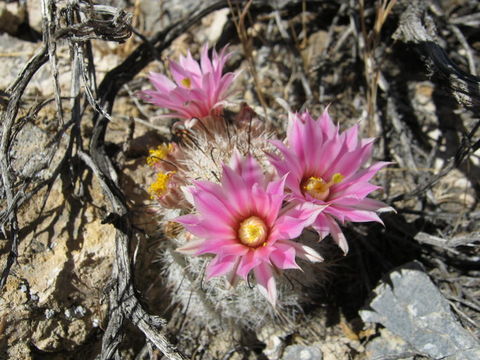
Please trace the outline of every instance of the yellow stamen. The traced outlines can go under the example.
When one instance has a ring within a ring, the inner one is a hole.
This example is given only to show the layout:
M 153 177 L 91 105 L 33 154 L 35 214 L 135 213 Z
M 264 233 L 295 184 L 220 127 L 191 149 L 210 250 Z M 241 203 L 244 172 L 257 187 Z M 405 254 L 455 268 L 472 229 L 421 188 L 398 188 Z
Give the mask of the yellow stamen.
M 191 87 L 191 79 L 189 78 L 185 78 L 181 80 L 181 83 L 184 87 L 189 88 Z
M 175 173 L 176 172 L 168 172 L 166 173 L 161 173 L 157 174 L 157 178 L 155 182 L 150 185 L 149 190 L 150 195 L 151 193 L 151 198 L 159 197 L 163 196 L 167 192 L 168 186 L 170 179 Z
M 335 173 L 329 182 L 326 182 L 321 178 L 313 176 L 303 180 L 301 186 L 303 192 L 307 193 L 314 198 L 323 201 L 327 199 L 330 193 L 330 187 L 341 182 L 345 177 L 339 173 Z
M 344 176 L 343 175 L 339 173 L 335 173 L 332 177 L 331 182 L 332 180 L 333 184 L 337 184 L 341 182 L 346 177 Z
M 161 160 L 166 158 L 168 154 L 172 151 L 173 151 L 173 145 L 171 144 L 164 144 L 160 145 L 155 149 L 154 149 L 149 150 L 149 155 L 146 160 L 148 166 L 153 166 Z
M 266 242 L 268 235 L 268 230 L 267 226 L 264 221 L 260 218 L 256 216 L 251 216 L 241 222 L 238 231 L 238 236 L 241 243 L 247 246 L 255 248 L 261 246 L 266 246 L 267 242 Z

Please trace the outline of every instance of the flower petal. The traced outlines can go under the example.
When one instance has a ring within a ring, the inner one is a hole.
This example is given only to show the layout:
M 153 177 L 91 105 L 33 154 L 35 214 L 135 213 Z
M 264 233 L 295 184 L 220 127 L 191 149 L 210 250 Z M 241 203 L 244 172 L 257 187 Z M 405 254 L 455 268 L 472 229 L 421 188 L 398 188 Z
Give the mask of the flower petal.
M 287 211 L 276 221 L 274 229 L 272 231 L 275 235 L 277 239 L 293 239 L 298 237 L 302 233 L 303 229 L 311 225 L 315 220 L 320 212 L 322 212 L 329 205 L 321 205 L 305 202 L 297 205 Z
M 260 261 L 259 257 L 256 257 L 254 253 L 255 252 L 254 250 L 250 250 L 247 254 L 243 256 L 237 270 L 237 274 L 243 278 L 246 279 L 249 272 L 255 267 L 259 265 Z
M 282 240 L 281 242 L 289 245 L 295 248 L 297 256 L 306 260 L 313 262 L 320 262 L 324 261 L 323 257 L 315 250 L 312 248 L 301 243 L 299 243 L 292 241 L 286 240 Z
M 276 304 L 277 295 L 276 284 L 275 279 L 273 275 L 271 266 L 266 263 L 262 263 L 255 267 L 254 272 L 258 287 L 260 291 L 267 299 L 271 303 L 274 308 Z
M 349 247 L 346 239 L 344 235 L 339 226 L 335 220 L 328 216 L 324 217 L 327 221 L 330 231 L 330 233 L 336 244 L 343 250 L 345 256 L 348 253 Z
M 201 119 L 210 115 L 213 109 L 217 108 L 233 92 L 229 89 L 236 76 L 233 72 L 222 75 L 225 63 L 231 55 L 226 52 L 226 46 L 219 55 L 213 50 L 211 61 L 208 51 L 208 47 L 206 44 L 201 51 L 200 64 L 192 58 L 190 51 L 187 52 L 187 56 L 180 56 L 178 62 L 170 61 L 169 69 L 174 82 L 162 74 L 151 73 L 149 78 L 156 90 L 141 91 L 140 97 L 158 106 L 166 108 L 172 112 L 168 115 L 186 119 L 197 118 Z
M 273 251 L 270 255 L 270 259 L 275 266 L 280 269 L 300 269 L 300 268 L 295 261 L 296 252 L 296 248 L 287 243 L 277 243 L 275 246 L 276 250 Z
M 222 184 L 225 194 L 228 199 L 229 205 L 235 211 L 237 215 L 244 215 L 250 212 L 252 203 L 250 201 L 249 190 L 245 183 L 244 179 L 232 169 L 224 165 L 223 167 Z
M 237 260 L 237 256 L 233 255 L 222 256 L 218 255 L 212 260 L 211 260 L 209 264 L 206 269 L 206 279 L 208 280 L 213 277 L 221 276 L 231 271 Z

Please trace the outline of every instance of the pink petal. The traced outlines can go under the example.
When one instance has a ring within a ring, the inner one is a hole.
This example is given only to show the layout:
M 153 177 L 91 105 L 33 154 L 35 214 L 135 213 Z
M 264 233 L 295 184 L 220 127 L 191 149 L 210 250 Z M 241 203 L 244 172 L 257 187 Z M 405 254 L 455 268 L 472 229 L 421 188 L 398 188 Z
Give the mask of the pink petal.
M 249 248 L 239 243 L 235 242 L 236 243 L 232 243 L 224 245 L 219 249 L 222 254 L 225 255 L 229 255 L 242 256 L 248 253 L 249 252 Z
M 343 198 L 349 198 L 362 199 L 372 192 L 382 188 L 379 186 L 373 185 L 369 183 L 361 182 L 359 183 L 353 183 L 348 187 L 340 191 L 334 190 L 331 194 L 329 200 L 330 203 L 334 203 L 341 200 Z
M 345 256 L 348 252 L 349 247 L 346 239 L 343 233 L 338 225 L 335 220 L 327 216 L 325 217 L 328 223 L 332 237 L 339 247 L 343 250 Z
M 353 184 L 356 183 L 368 182 L 376 173 L 384 167 L 392 163 L 389 162 L 377 162 L 366 169 L 362 169 L 355 174 L 341 182 L 341 183 L 332 187 L 335 192 L 344 190 Z
M 313 229 L 319 234 L 320 240 L 323 240 L 330 232 L 330 228 L 327 218 L 326 220 L 326 216 L 324 213 L 320 213 L 313 224 L 312 225 Z
M 207 218 L 201 218 L 197 215 L 186 215 L 178 217 L 173 221 L 183 224 L 188 231 L 193 234 L 199 237 L 203 238 L 211 236 L 212 233 L 219 237 L 226 239 L 231 239 L 235 238 L 235 234 L 233 229 L 228 223 L 219 221 L 217 219 Z
M 326 177 L 329 178 L 335 173 L 340 173 L 345 177 L 349 177 L 353 173 L 357 171 L 362 164 L 367 153 L 369 157 L 370 156 L 372 145 L 372 143 L 362 148 L 357 149 L 351 152 L 347 153 L 335 162 L 329 170 L 325 174 Z
M 371 211 L 375 211 L 380 213 L 387 212 L 395 212 L 395 209 L 380 201 L 374 199 L 366 198 L 365 198 L 355 205 L 355 208 L 363 210 Z
M 278 148 L 284 157 L 285 164 L 289 171 L 290 175 L 297 179 L 301 180 L 304 174 L 304 169 L 299 161 L 298 156 L 292 151 L 285 146 L 281 141 L 275 140 L 270 140 L 270 144 L 271 143 Z
M 150 82 L 154 85 L 156 89 L 160 91 L 167 92 L 167 93 L 176 87 L 176 86 L 169 78 L 164 75 L 160 73 L 157 73 L 151 72 L 149 76 L 149 78 Z
M 337 128 L 336 127 L 333 123 L 328 113 L 328 106 L 317 121 L 320 123 L 320 126 L 324 134 L 329 138 L 330 138 L 334 137 L 337 132 Z
M 298 157 L 300 162 L 305 162 L 305 153 L 304 149 L 305 143 L 305 139 L 304 141 L 305 136 L 304 125 L 297 114 L 293 114 L 289 113 L 289 125 L 287 133 L 287 140 L 290 147 L 295 153 Z
M 176 249 L 176 251 L 187 255 L 196 255 L 200 250 L 204 243 L 204 240 L 196 240 L 194 241 L 188 241 L 185 245 L 181 247 Z
M 217 255 L 209 264 L 206 269 L 206 275 L 207 281 L 213 277 L 219 276 L 223 275 L 232 270 L 232 269 L 236 262 L 237 257 L 233 255 L 223 256 Z
M 275 266 L 280 269 L 300 269 L 300 268 L 295 261 L 296 249 L 290 245 L 286 243 L 276 243 L 275 246 L 276 250 L 273 251 L 270 256 L 270 259 Z
M 229 89 L 234 81 L 236 79 L 237 75 L 236 73 L 225 73 L 218 84 L 217 93 L 216 91 L 216 96 L 218 100 L 223 100 L 230 95 Z
M 210 254 L 223 254 L 223 249 L 227 249 L 231 246 L 235 246 L 237 242 L 230 239 L 216 239 L 210 238 L 208 239 L 204 239 L 202 243 L 198 248 L 197 252 L 193 255 L 200 255 L 209 253 Z
M 173 78 L 179 87 L 185 88 L 186 87 L 182 84 L 182 80 L 186 78 L 192 80 L 192 76 L 191 75 L 186 69 L 182 67 L 174 61 L 170 61 L 169 67 Z
M 202 87 L 206 93 L 206 98 L 205 96 L 204 102 L 207 108 L 212 109 L 215 104 L 218 100 L 215 95 L 216 87 L 213 77 L 213 73 L 208 73 L 203 75 L 202 80 Z
M 185 57 L 181 57 L 179 62 L 181 66 L 189 70 L 189 71 L 198 75 L 201 75 L 201 70 L 199 65 L 197 61 L 194 60 L 191 54 L 190 50 L 187 51 L 187 56 Z
M 321 159 L 315 165 L 315 174 L 318 176 L 322 176 L 335 162 L 339 154 L 343 147 L 343 144 L 339 140 L 338 133 L 335 133 L 333 137 L 328 140 L 324 142 L 323 146 L 316 148 L 314 155 L 315 159 Z
M 316 121 L 307 113 L 304 114 L 306 115 L 305 122 L 305 133 L 304 137 L 305 157 L 307 172 L 312 173 L 316 170 L 316 165 L 320 160 L 318 149 L 322 148 L 324 139 L 322 132 Z M 322 154 L 322 157 L 325 157 L 328 153 L 326 154 Z
M 260 258 L 255 256 L 255 250 L 250 250 L 247 254 L 243 256 L 240 263 L 238 267 L 237 274 L 243 278 L 246 279 L 249 272 L 261 262 Z
M 237 257 L 234 264 L 232 268 L 228 273 L 227 276 L 227 280 L 230 285 L 230 286 L 235 287 L 240 278 L 237 274 L 237 270 L 240 262 L 241 261 L 241 257 Z
M 298 237 L 302 233 L 303 229 L 311 225 L 315 220 L 320 212 L 322 212 L 329 205 L 319 205 L 307 202 L 305 202 L 297 205 L 283 214 L 283 215 L 278 218 L 272 231 L 276 239 L 293 239 Z
M 383 223 L 376 213 L 372 211 L 359 210 L 345 207 L 341 207 L 336 204 L 329 207 L 328 212 L 329 215 L 332 215 L 340 219 L 342 223 L 346 220 L 353 222 L 367 222 L 374 221 L 383 224 Z
M 203 48 L 202 47 L 200 62 L 201 60 L 201 65 L 202 73 L 205 74 L 213 71 L 212 64 L 212 63 L 210 60 L 208 53 L 208 46 L 206 43 Z
M 297 256 L 306 260 L 313 262 L 320 262 L 324 261 L 323 257 L 316 251 L 312 248 L 303 244 L 292 241 L 286 240 L 282 240 L 281 243 L 285 243 L 295 248 Z
M 345 144 L 346 144 L 349 151 L 352 151 L 356 149 L 358 145 L 358 132 L 359 128 L 358 124 L 356 124 L 344 132 L 345 138 Z
M 269 301 L 274 308 L 275 306 L 277 297 L 276 284 L 275 279 L 273 275 L 272 270 L 270 265 L 266 263 L 262 263 L 255 267 L 254 272 L 258 287 L 260 291 Z
M 279 208 L 272 209 L 272 197 L 268 194 L 256 184 L 252 188 L 251 192 L 251 196 L 252 210 L 255 214 L 259 215 L 265 221 L 270 228 L 273 224 L 278 215 Z
M 275 181 L 270 182 L 267 187 L 267 192 L 270 198 L 268 211 L 266 215 L 266 220 L 269 226 L 273 226 L 274 221 L 278 216 L 280 210 L 284 199 L 285 198 L 284 189 L 286 178 L 284 175 L 282 178 Z
M 229 209 L 222 200 L 221 200 L 213 194 L 203 191 L 195 190 L 192 194 L 194 198 L 195 205 L 199 213 L 201 213 L 203 217 L 208 218 L 212 220 L 217 219 L 217 221 L 225 223 L 232 226 L 235 221 L 234 215 L 230 213 Z
M 231 169 L 225 165 L 223 166 L 222 185 L 225 193 L 228 198 L 227 200 L 232 209 L 239 215 L 245 215 L 250 212 L 251 208 L 250 198 L 248 189 L 243 178 L 236 173 Z
M 248 155 L 243 159 L 237 150 L 233 155 L 231 161 L 230 166 L 235 173 L 239 174 L 243 179 L 247 187 L 250 188 L 256 183 L 263 185 L 264 180 L 263 171 L 255 160 L 252 156 Z
M 186 215 L 180 216 L 174 219 L 173 221 L 180 223 L 184 225 L 198 225 L 201 221 L 202 218 L 199 215 L 195 214 L 188 214 Z

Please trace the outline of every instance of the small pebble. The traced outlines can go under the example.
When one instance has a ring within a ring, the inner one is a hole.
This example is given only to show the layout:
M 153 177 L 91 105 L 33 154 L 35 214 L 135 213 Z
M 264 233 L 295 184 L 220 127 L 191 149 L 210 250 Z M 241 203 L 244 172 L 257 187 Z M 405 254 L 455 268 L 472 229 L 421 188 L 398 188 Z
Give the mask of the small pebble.
M 55 311 L 52 309 L 46 309 L 44 314 L 46 319 L 50 319 L 55 315 Z
M 290 345 L 285 348 L 282 360 L 323 360 L 323 355 L 320 349 L 316 347 L 312 346 L 296 345 Z
M 64 312 L 65 317 L 70 320 L 72 317 L 71 311 L 68 309 L 67 308 Z
M 74 312 L 75 316 L 79 318 L 81 318 L 85 316 L 87 312 L 87 310 L 83 307 L 80 305 L 76 307 L 75 306 Z

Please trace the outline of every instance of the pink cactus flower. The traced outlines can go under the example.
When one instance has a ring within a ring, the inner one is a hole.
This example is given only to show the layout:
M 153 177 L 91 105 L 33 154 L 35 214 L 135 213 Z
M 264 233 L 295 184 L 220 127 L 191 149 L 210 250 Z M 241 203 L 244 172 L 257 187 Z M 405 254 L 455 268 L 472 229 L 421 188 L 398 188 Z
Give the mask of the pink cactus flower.
M 284 190 L 285 177 L 269 182 L 265 178 L 257 162 L 251 157 L 242 158 L 238 155 L 233 156 L 231 167 L 223 166 L 221 184 L 197 180 L 191 188 L 191 193 L 198 213 L 179 217 L 175 221 L 184 225 L 186 230 L 198 238 L 183 246 L 179 251 L 192 255 L 213 254 L 217 256 L 209 263 L 206 272 L 207 278 L 225 275 L 232 285 L 240 278 L 246 279 L 252 269 L 257 285 L 262 294 L 274 305 L 277 297 L 275 275 L 282 269 L 300 269 L 295 260 L 296 256 L 315 262 L 322 261 L 321 256 L 313 249 L 291 240 L 299 236 L 305 228 L 311 225 L 323 208 L 308 203 L 282 210 L 282 203 L 285 197 Z
M 178 63 L 170 60 L 170 71 L 174 81 L 159 73 L 151 73 L 149 78 L 155 89 L 143 91 L 141 95 L 144 99 L 154 104 L 172 111 L 168 116 L 178 117 L 183 119 L 202 118 L 209 116 L 214 109 L 218 110 L 222 103 L 231 93 L 230 87 L 236 76 L 235 73 L 222 74 L 224 66 L 231 54 L 226 52 L 225 46 L 218 55 L 214 49 L 211 61 L 208 55 L 208 47 L 206 44 L 202 50 L 200 62 L 195 61 L 189 50 L 186 57 L 180 56 Z
M 373 139 L 358 139 L 358 124 L 339 134 L 339 129 L 333 123 L 326 109 L 319 119 L 314 120 L 308 112 L 289 115 L 289 126 L 287 130 L 287 141 L 288 147 L 280 141 L 273 141 L 274 145 L 278 148 L 282 156 L 271 154 L 270 159 L 280 176 L 286 176 L 286 187 L 290 192 L 288 200 L 302 204 L 313 204 L 323 209 L 318 215 L 312 226 L 319 234 L 321 240 L 330 233 L 335 241 L 346 255 L 348 251 L 348 243 L 337 222 L 342 224 L 346 221 L 357 222 L 363 222 L 374 221 L 383 223 L 376 213 L 392 209 L 382 202 L 367 197 L 367 195 L 380 188 L 368 182 L 380 169 L 390 163 L 384 162 L 378 162 L 368 167 L 364 166 L 371 157 L 373 143 Z

